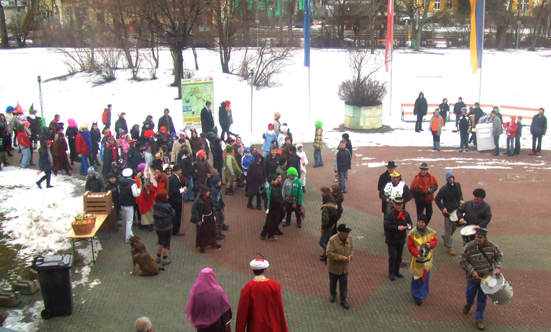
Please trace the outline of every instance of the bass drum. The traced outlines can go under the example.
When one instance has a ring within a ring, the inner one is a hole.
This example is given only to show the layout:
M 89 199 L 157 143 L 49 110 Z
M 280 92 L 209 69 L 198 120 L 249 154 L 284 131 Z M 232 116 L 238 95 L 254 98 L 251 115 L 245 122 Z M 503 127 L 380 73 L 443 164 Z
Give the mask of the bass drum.
M 512 299 L 513 295 L 513 289 L 511 283 L 506 280 L 502 273 L 497 275 L 492 275 L 487 283 L 481 281 L 481 287 L 483 291 L 487 296 L 491 298 L 494 304 L 498 305 L 502 305 L 508 303 Z
M 475 225 L 467 225 L 469 226 L 465 226 L 460 232 L 463 239 L 464 245 L 465 245 L 469 242 L 474 241 L 476 234 Z

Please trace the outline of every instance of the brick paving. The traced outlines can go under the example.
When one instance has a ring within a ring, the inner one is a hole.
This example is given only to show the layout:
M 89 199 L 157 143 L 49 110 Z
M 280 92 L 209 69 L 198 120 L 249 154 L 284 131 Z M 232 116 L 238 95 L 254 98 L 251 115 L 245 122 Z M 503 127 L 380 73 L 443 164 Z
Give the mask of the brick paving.
M 185 317 L 185 308 L 190 288 L 202 267 L 214 267 L 218 281 L 227 293 L 235 316 L 241 287 L 253 277 L 247 263 L 261 252 L 271 263 L 267 275 L 282 286 L 285 311 L 290 331 L 462 331 L 475 330 L 474 309 L 467 317 L 460 312 L 464 304 L 465 278 L 457 257 L 449 257 L 441 241 L 435 250 L 435 262 L 431 277 L 431 294 L 420 307 L 415 306 L 410 293 L 410 271 L 403 268 L 405 279 L 392 282 L 387 279 L 387 251 L 383 235 L 381 206 L 376 187 L 379 175 L 385 171 L 386 160 L 395 160 L 408 186 L 418 169 L 417 165 L 426 160 L 441 186 L 445 181 L 444 174 L 450 167 L 462 186 L 465 200 L 472 199 L 472 189 L 479 187 L 485 188 L 493 214 L 488 238 L 500 246 L 505 256 L 503 274 L 514 286 L 514 299 L 506 305 L 499 307 L 488 302 L 484 320 L 489 331 L 547 331 L 551 330 L 550 303 L 551 258 L 546 252 L 551 246 L 551 233 L 544 208 L 548 205 L 550 157 L 529 157 L 526 151 L 515 157 L 494 157 L 489 153 L 470 152 L 461 154 L 455 149 L 445 149 L 438 153 L 427 148 L 365 147 L 355 149 L 344 202 L 345 212 L 341 220 L 351 227 L 356 253 L 350 269 L 348 299 L 351 307 L 348 311 L 328 301 L 328 276 L 326 266 L 319 261 L 320 187 L 333 185 L 332 150 L 324 149 L 324 167 L 308 170 L 307 192 L 305 196 L 306 219 L 301 230 L 295 227 L 294 216 L 292 226 L 281 229 L 285 234 L 275 244 L 258 240 L 265 216 L 263 211 L 246 209 L 246 198 L 241 188 L 234 196 L 226 196 L 226 223 L 231 226 L 220 250 L 210 249 L 202 255 L 195 248 L 195 230 L 190 223 L 183 223 L 184 238 L 173 238 L 171 256 L 173 263 L 156 277 L 139 277 L 128 273 L 131 267 L 129 247 L 123 240 L 124 233 L 120 231 L 108 239 L 100 233 L 100 241 L 103 247 L 88 279 L 101 281 L 96 287 L 78 286 L 74 289 L 74 312 L 72 316 L 51 319 L 40 324 L 40 331 L 132 331 L 134 319 L 143 315 L 151 317 L 156 331 L 193 331 Z M 150 252 L 154 252 L 156 238 L 155 234 L 135 229 Z M 434 204 L 435 212 L 430 225 L 440 236 L 443 232 L 443 218 Z M 478 163 L 506 169 L 480 169 L 469 167 Z M 460 249 L 461 238 L 458 231 L 454 237 L 456 251 Z M 192 203 L 187 202 L 184 212 L 188 221 Z M 409 253 L 404 249 L 404 260 L 409 262 Z M 415 211 L 411 202 L 407 210 Z M 310 152 L 309 159 L 313 165 L 313 156 Z M 311 144 L 305 150 L 312 152 Z M 37 296 L 25 301 L 41 298 Z

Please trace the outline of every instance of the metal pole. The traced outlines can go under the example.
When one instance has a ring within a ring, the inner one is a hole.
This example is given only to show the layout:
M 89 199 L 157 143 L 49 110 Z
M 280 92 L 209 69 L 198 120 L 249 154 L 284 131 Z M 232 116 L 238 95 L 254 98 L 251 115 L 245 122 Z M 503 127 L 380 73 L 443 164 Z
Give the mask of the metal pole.
M 310 70 L 310 66 L 308 66 L 308 120 L 310 123 L 311 119 L 311 87 Z
M 482 101 L 481 97 L 482 93 L 482 64 L 484 44 L 484 40 L 485 36 L 484 37 L 485 12 L 485 2 L 484 0 L 483 11 L 482 29 L 482 33 L 481 52 L 481 56 L 480 61 L 482 62 L 478 65 L 480 66 L 479 71 L 480 76 L 479 87 L 479 97 L 478 102 L 481 103 Z
M 39 97 L 41 112 L 41 117 L 43 117 L 43 100 L 41 88 L 41 76 L 38 76 L 37 81 L 38 79 L 39 89 Z
M 252 68 L 250 72 L 251 80 L 251 125 L 250 130 L 252 134 L 253 131 L 253 95 L 254 77 L 254 71 Z

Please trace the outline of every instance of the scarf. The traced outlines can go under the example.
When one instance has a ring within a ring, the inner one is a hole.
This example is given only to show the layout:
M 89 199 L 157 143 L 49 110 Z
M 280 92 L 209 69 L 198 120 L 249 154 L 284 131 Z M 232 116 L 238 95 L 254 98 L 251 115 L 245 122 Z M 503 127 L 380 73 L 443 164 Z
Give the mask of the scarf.
M 406 221 L 406 219 L 403 213 L 403 211 L 400 211 L 397 216 L 397 220 L 402 220 Z M 395 212 L 399 212 L 397 211 L 395 210 Z

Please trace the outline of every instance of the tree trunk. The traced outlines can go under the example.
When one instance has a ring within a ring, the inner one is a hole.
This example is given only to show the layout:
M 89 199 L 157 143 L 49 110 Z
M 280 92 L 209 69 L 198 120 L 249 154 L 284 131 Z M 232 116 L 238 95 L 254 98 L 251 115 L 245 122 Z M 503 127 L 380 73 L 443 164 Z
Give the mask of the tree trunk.
M 174 81 L 171 85 L 178 88 L 178 95 L 176 99 L 181 99 L 181 80 L 183 76 L 183 58 L 182 49 L 175 45 L 169 46 L 170 50 L 173 60 Z
M 230 55 L 230 51 L 226 45 L 221 43 L 219 45 L 219 51 L 221 64 L 223 73 L 229 74 L 230 72 L 229 67 Z
M 505 42 L 506 32 L 507 30 L 505 26 L 500 25 L 500 26 L 497 27 L 496 36 L 497 45 L 496 46 L 497 50 L 504 50 L 505 48 Z
M 199 70 L 198 62 L 198 58 L 195 46 L 192 46 L 192 50 L 194 57 L 195 66 L 196 70 Z
M 0 37 L 2 41 L 2 48 L 8 48 L 9 46 L 8 35 L 5 15 L 4 8 L 0 1 Z
M 420 51 L 421 40 L 422 36 L 422 27 L 420 24 L 417 28 L 416 39 L 416 44 L 414 50 L 416 51 Z

